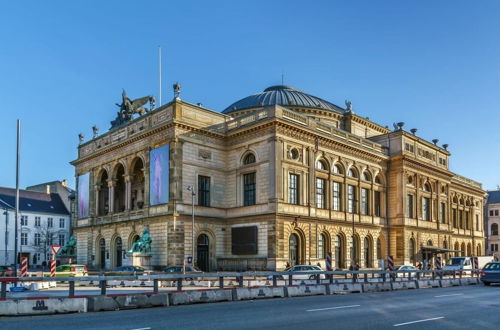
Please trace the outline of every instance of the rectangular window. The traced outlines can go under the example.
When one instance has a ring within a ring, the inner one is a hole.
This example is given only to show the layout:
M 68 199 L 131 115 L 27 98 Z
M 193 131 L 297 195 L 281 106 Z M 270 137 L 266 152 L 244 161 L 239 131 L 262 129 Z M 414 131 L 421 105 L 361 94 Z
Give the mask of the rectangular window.
M 51 217 L 50 216 L 47 220 L 47 226 L 48 228 L 52 228 L 53 226 L 53 218 Z
M 407 210 L 406 211 L 408 218 L 414 218 L 414 196 L 410 194 L 408 194 L 407 197 L 407 201 L 406 206 Z
M 256 173 L 254 172 L 255 173 L 244 174 L 243 176 L 244 198 L 244 206 L 256 205 Z
M 41 217 L 37 216 L 35 216 L 35 227 L 40 227 L 41 225 Z
M 453 225 L 454 228 L 458 228 L 457 223 L 457 211 L 456 209 L 452 209 L 452 213 Z
M 469 212 L 466 211 L 465 214 L 465 227 L 468 231 L 470 229 L 469 216 Z
M 39 246 L 41 241 L 41 235 L 39 233 L 35 233 L 34 236 L 34 244 L 35 246 Z
M 59 228 L 64 228 L 65 226 L 65 220 L 64 218 L 60 218 L 59 221 Z
M 380 217 L 381 215 L 381 194 L 379 191 L 375 191 L 374 194 L 374 206 L 375 216 Z
M 26 233 L 21 233 L 21 245 L 26 246 L 28 243 L 28 234 Z
M 490 216 L 494 216 L 494 211 L 492 210 L 490 210 L 489 213 Z
M 323 209 L 325 208 L 326 194 L 325 188 L 326 180 L 320 178 L 316 178 L 316 207 L 319 208 Z
M 59 245 L 64 246 L 65 244 L 65 235 L 63 234 L 59 234 Z
M 476 231 L 477 231 L 481 230 L 479 228 L 479 217 L 476 213 L 475 217 L 476 225 Z
M 351 213 L 355 213 L 356 211 L 356 187 L 351 185 L 348 185 L 348 212 Z
M 460 229 L 464 229 L 463 218 L 463 210 L 459 210 L 459 223 Z
M 333 182 L 333 210 L 336 211 L 341 211 L 342 192 L 341 183 L 337 182 Z
M 422 216 L 423 220 L 430 221 L 430 199 L 426 197 L 422 197 Z
M 361 191 L 361 214 L 366 215 L 369 213 L 369 193 L 368 189 L 362 188 Z
M 298 205 L 299 203 L 299 175 L 290 173 L 289 176 L 289 203 Z
M 441 201 L 440 216 L 441 222 L 444 223 L 446 222 L 446 203 L 442 202 Z
M 495 216 L 499 216 L 499 210 L 494 210 L 494 214 Z
M 210 205 L 210 177 L 199 175 L 198 178 L 198 205 L 203 206 L 205 206 L 209 207 Z
M 21 226 L 27 226 L 28 224 L 28 216 L 24 215 L 22 215 L 21 218 Z

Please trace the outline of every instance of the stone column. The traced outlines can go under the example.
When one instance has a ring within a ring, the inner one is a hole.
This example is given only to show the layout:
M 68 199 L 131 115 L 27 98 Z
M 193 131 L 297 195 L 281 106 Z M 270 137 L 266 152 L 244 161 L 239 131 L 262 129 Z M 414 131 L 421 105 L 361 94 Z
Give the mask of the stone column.
M 149 160 L 146 165 L 145 163 L 143 170 L 142 168 L 144 180 L 144 191 L 143 200 L 144 204 L 143 208 L 149 206 L 150 198 L 150 181 L 149 164 Z
M 131 210 L 132 207 L 131 202 L 131 178 L 133 178 L 129 175 L 124 175 L 125 187 L 125 211 L 127 211 Z
M 96 216 L 100 216 L 99 211 L 99 198 L 101 189 L 101 185 L 99 184 L 95 184 L 94 186 L 95 196 L 94 194 L 95 206 L 95 214 Z
M 112 179 L 110 179 L 107 181 L 108 187 L 108 214 L 110 214 L 114 213 L 114 195 L 116 183 L 116 180 Z

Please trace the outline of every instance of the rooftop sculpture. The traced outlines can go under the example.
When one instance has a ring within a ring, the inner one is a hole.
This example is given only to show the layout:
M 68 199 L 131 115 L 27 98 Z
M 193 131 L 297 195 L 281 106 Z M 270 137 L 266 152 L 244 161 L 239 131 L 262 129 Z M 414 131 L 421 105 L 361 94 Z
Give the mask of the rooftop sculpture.
M 147 96 L 139 98 L 132 100 L 128 98 L 124 89 L 123 88 L 122 97 L 122 104 L 115 103 L 120 109 L 117 114 L 117 118 L 111 122 L 111 128 L 117 127 L 131 120 L 132 120 L 134 114 L 142 115 L 150 111 L 154 110 L 155 102 L 155 98 L 152 96 Z M 149 102 L 150 104 L 150 108 L 149 110 L 142 106 Z

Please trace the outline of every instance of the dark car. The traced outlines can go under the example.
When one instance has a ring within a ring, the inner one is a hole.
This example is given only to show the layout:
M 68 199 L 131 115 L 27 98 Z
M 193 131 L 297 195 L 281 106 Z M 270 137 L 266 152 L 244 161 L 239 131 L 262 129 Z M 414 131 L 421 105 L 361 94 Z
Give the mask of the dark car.
M 480 272 L 480 280 L 487 286 L 488 286 L 493 283 L 500 283 L 500 262 L 490 262 L 489 264 L 488 262 Z
M 105 272 L 105 275 L 110 276 L 127 276 L 142 275 L 146 275 L 150 273 L 151 272 L 142 267 L 138 266 L 120 266 L 110 271 Z
M 9 277 L 14 276 L 14 267 L 12 266 L 1 266 L 0 264 L 0 276 L 3 277 Z
M 203 272 L 198 269 L 192 266 L 184 266 L 186 267 L 180 266 L 171 266 L 164 269 L 164 273 L 171 274 L 197 274 L 197 273 L 201 274 Z M 186 278 L 186 280 L 191 280 L 194 278 Z

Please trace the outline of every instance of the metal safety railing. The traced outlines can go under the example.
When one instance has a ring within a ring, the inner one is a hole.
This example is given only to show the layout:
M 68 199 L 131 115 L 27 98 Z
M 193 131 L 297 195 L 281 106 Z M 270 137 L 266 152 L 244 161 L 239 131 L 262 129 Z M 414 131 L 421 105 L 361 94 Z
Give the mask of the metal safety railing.
M 421 280 L 452 279 L 467 277 L 479 277 L 479 269 L 469 269 L 456 271 L 442 270 L 409 270 L 391 271 L 371 270 L 349 271 L 310 271 L 290 272 L 286 271 L 280 272 L 244 272 L 169 274 L 138 275 L 122 276 L 93 276 L 71 277 L 0 277 L 0 298 L 5 299 L 7 295 L 7 283 L 40 282 L 68 282 L 68 297 L 75 297 L 75 283 L 86 283 L 90 285 L 98 285 L 101 295 L 106 295 L 109 281 L 142 281 L 153 281 L 153 293 L 159 293 L 159 282 L 166 281 L 175 282 L 176 290 L 183 291 L 184 282 L 205 281 L 218 281 L 214 288 L 225 289 L 225 280 L 237 281 L 236 287 L 244 287 L 244 279 L 265 281 L 267 286 L 294 286 L 294 281 L 302 281 L 298 284 L 328 284 L 349 283 L 367 283 L 374 280 L 384 283 L 388 282 Z M 305 280 L 314 281 L 305 283 Z

